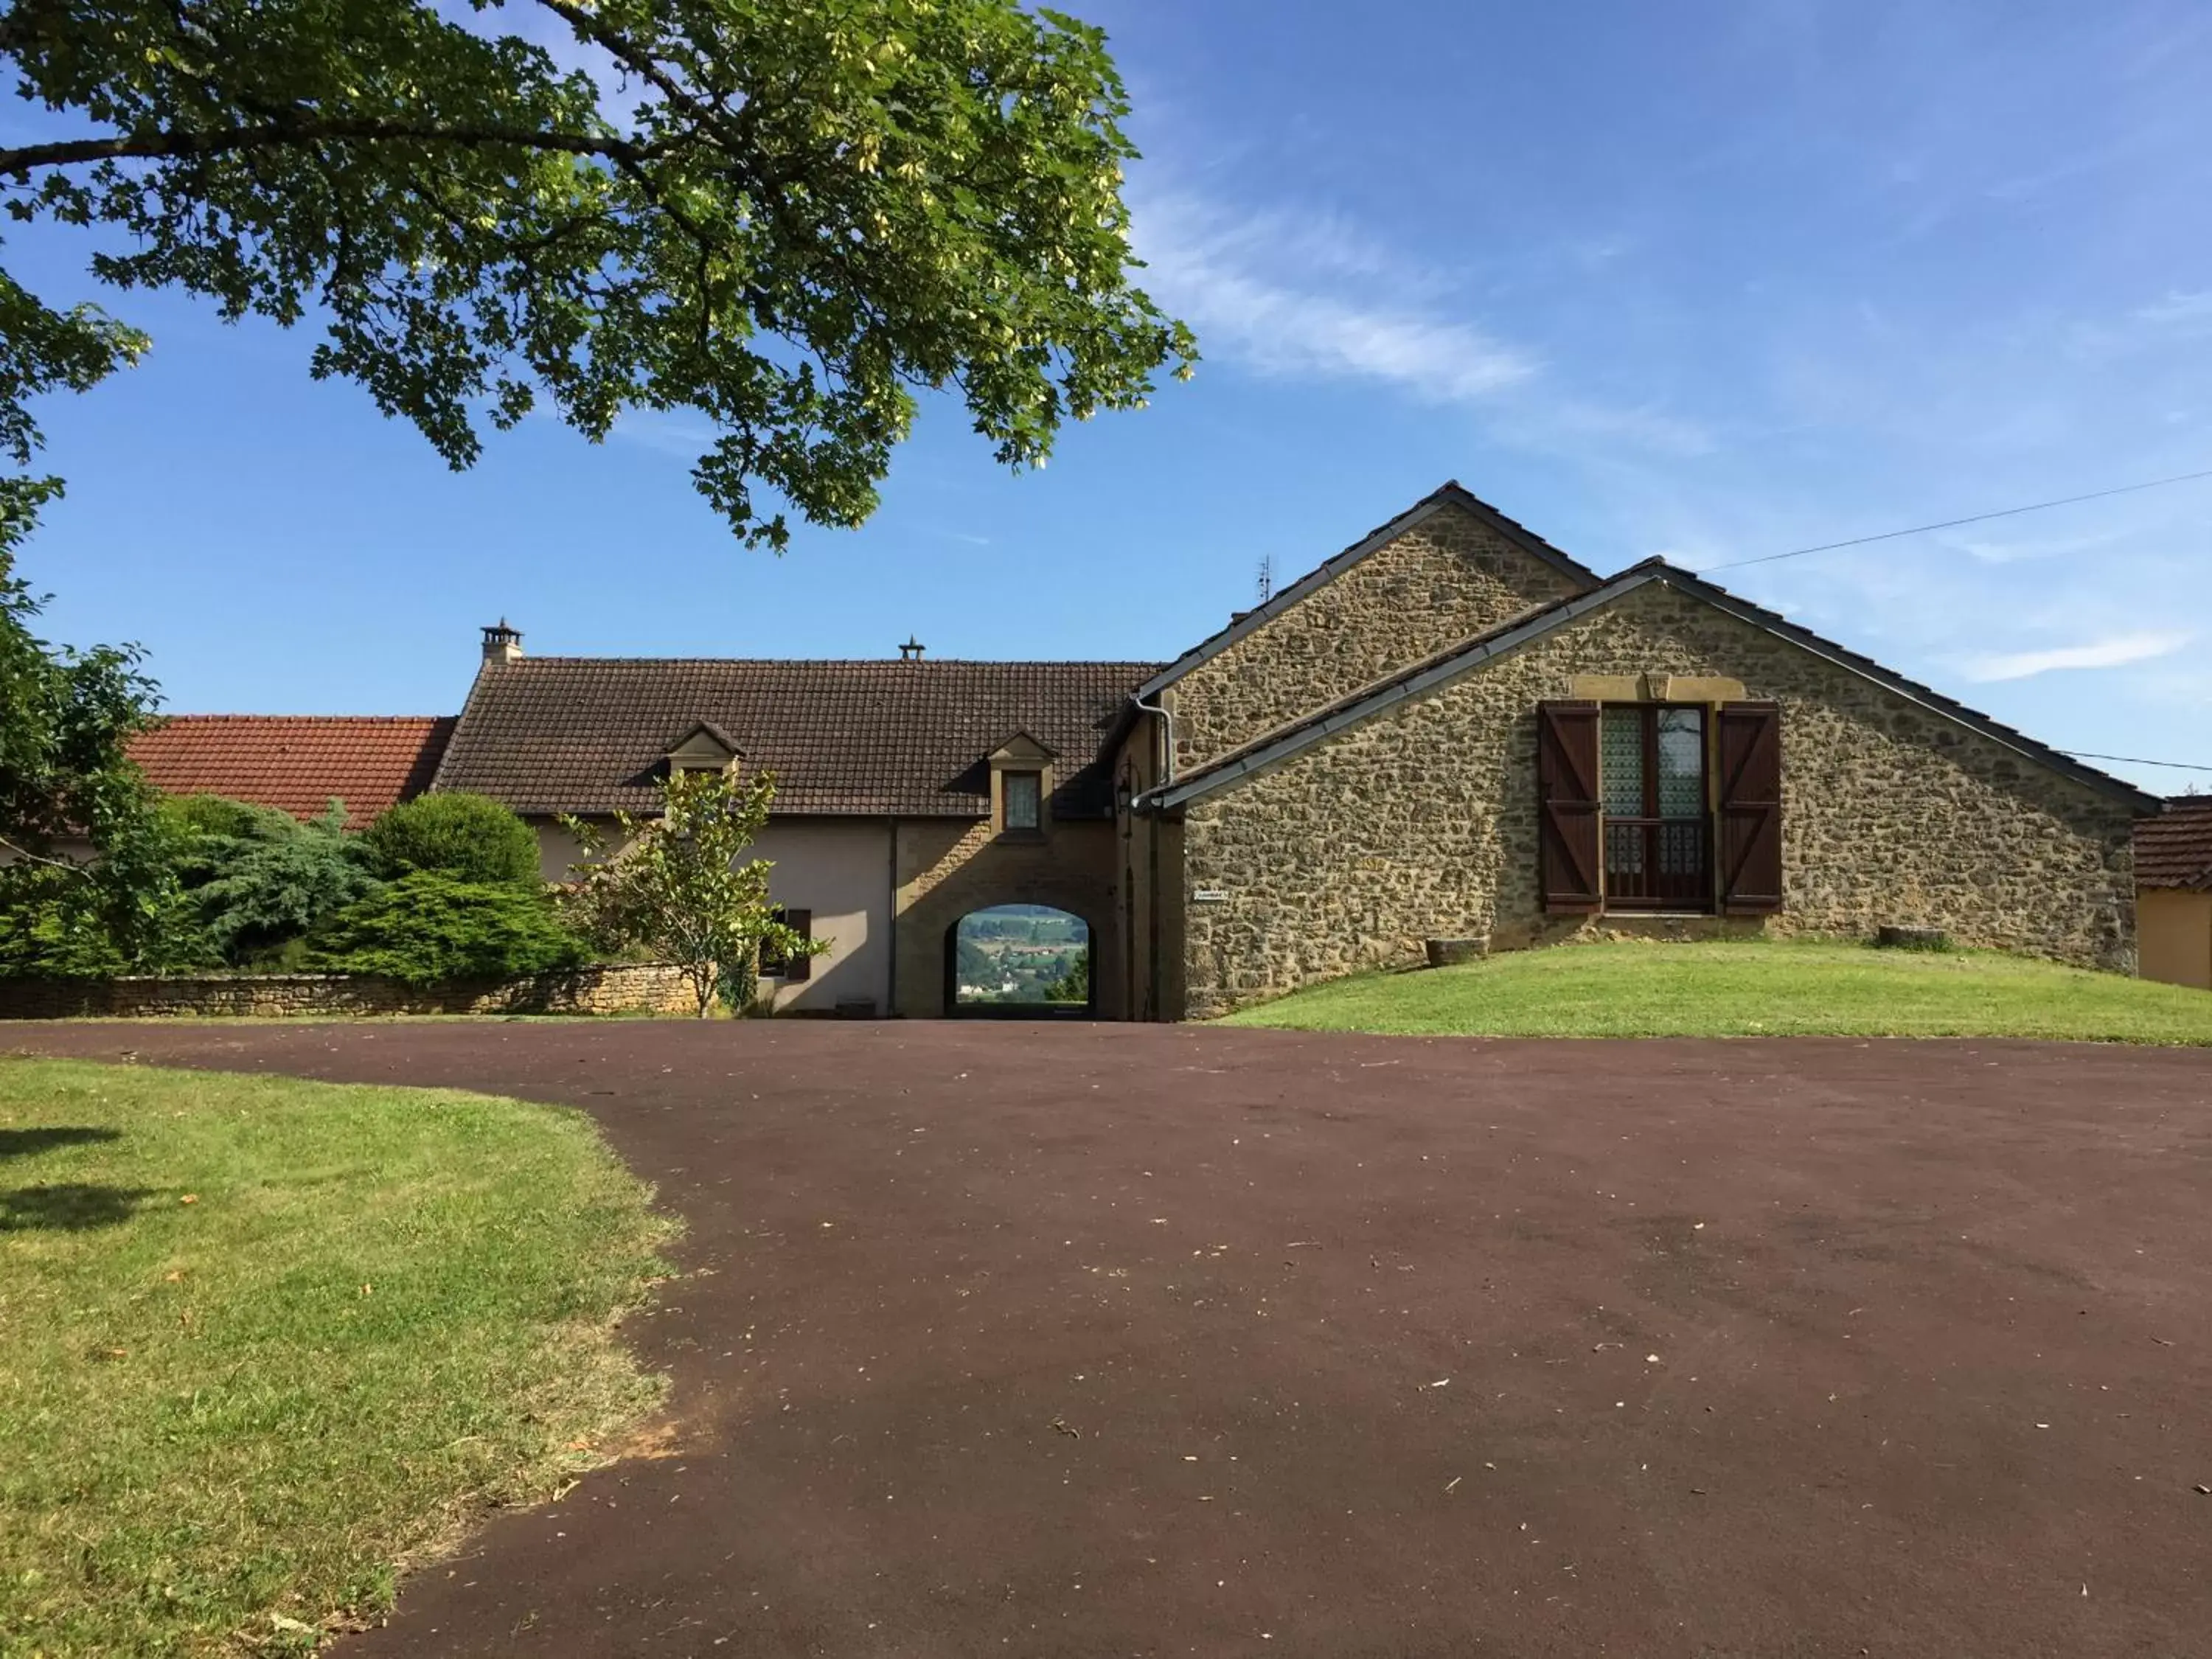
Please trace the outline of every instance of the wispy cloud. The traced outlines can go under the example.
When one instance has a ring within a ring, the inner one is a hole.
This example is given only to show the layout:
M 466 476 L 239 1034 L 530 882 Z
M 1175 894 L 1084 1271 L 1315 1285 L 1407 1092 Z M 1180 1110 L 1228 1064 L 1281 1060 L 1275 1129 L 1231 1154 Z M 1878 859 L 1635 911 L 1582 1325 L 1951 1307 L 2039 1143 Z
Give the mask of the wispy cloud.
M 1978 683 L 2019 680 L 2053 671 L 2112 668 L 2164 657 L 2186 645 L 2192 636 L 2185 632 L 2151 630 L 2114 635 L 2081 644 L 2036 651 L 1986 655 L 1969 661 L 1963 669 L 1966 678 Z
M 2212 325 L 2212 290 L 2182 291 L 2171 289 L 2160 301 L 2138 307 L 2134 314 L 2136 320 L 2159 327 L 2182 327 L 2194 329 Z
M 1938 538 L 1940 544 L 1951 545 L 1980 564 L 2002 565 L 2061 557 L 2112 546 L 2122 539 L 2122 532 L 2117 530 L 2076 536 L 1996 539 L 1955 534 Z
M 1166 191 L 1138 198 L 1135 234 L 1147 289 L 1194 325 L 1208 354 L 1263 375 L 1299 380 L 1364 381 L 1395 388 L 1422 401 L 1479 410 L 1494 440 L 1527 448 L 1582 453 L 1612 447 L 1678 457 L 1709 453 L 1714 442 L 1704 427 L 1651 401 L 1604 400 L 1557 385 L 1537 351 L 1468 314 L 1465 295 L 1446 272 L 1372 238 L 1340 215 L 1237 210 L 1194 193 Z M 1597 267 L 1622 257 L 1630 244 L 1619 235 L 1575 246 L 1569 258 Z
M 1207 346 L 1267 375 L 1380 380 L 1439 403 L 1477 403 L 1538 373 L 1534 358 L 1475 324 L 1444 314 L 1429 298 L 1437 283 L 1433 273 L 1395 258 L 1338 221 L 1291 220 L 1279 215 L 1228 215 L 1194 198 L 1175 195 L 1145 199 L 1136 217 L 1139 251 L 1148 264 L 1145 284 L 1159 300 L 1191 322 Z
M 1496 435 L 1501 441 L 1528 443 L 1581 453 L 1614 445 L 1678 459 L 1713 453 L 1717 445 L 1705 424 L 1670 412 L 1656 404 L 1611 405 L 1583 398 L 1540 397 L 1528 399 L 1500 420 Z

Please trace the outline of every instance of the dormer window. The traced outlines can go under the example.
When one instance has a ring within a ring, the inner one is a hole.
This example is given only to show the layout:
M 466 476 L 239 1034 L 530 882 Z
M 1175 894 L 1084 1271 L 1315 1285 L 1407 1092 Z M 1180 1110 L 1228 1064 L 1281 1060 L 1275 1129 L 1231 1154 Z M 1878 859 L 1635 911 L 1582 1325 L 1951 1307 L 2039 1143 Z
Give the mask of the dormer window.
M 696 772 L 728 774 L 743 757 L 735 742 L 720 728 L 707 721 L 693 725 L 665 750 L 665 760 L 669 775 Z
M 1053 785 L 1051 775 L 1056 752 L 1028 734 L 1018 732 L 999 745 L 988 757 L 991 781 L 991 803 L 995 831 L 999 836 L 1018 839 L 1039 839 L 1048 832 L 1047 807 Z

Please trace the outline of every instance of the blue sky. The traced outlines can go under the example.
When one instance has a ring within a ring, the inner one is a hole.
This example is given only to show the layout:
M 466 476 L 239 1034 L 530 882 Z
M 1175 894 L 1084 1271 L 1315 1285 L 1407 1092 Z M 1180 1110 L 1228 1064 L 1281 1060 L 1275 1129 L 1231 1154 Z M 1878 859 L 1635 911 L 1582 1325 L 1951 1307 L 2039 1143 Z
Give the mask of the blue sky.
M 225 326 L 189 301 L 107 295 L 157 343 L 140 368 L 42 411 L 70 492 L 24 559 L 60 639 L 141 641 L 176 710 L 451 712 L 466 693 L 478 623 L 507 616 L 535 651 L 568 653 L 884 655 L 913 632 L 937 655 L 1170 658 L 1249 602 L 1263 555 L 1288 580 L 1451 477 L 1604 572 L 1658 552 L 1692 568 L 2212 465 L 2212 17 L 2199 3 L 1808 0 L 1525 6 L 1262 0 L 1071 0 L 1109 31 L 1138 105 L 1132 190 L 1149 288 L 1197 327 L 1206 358 L 1193 384 L 1165 386 L 1150 410 L 1072 429 L 1047 471 L 1003 475 L 953 406 L 932 407 L 896 461 L 880 515 L 860 532 L 799 532 L 783 559 L 738 548 L 688 483 L 697 434 L 677 420 L 632 419 L 603 447 L 535 419 L 458 477 L 354 387 L 308 380 L 309 331 Z M 1730 586 L 2064 747 L 2212 763 L 2212 481 L 1723 574 Z M 76 240 L 43 229 L 10 238 L 9 265 L 51 300 L 95 297 Z M 2191 774 L 2114 767 L 2162 791 Z

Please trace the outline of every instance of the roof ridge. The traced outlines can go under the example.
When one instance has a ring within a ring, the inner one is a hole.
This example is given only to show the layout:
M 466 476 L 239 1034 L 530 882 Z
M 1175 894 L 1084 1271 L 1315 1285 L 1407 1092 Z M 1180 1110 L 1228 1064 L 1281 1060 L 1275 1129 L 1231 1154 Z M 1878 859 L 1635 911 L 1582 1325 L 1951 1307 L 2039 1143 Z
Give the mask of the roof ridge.
M 453 714 L 315 714 L 195 711 L 191 713 L 158 714 L 155 718 L 165 723 L 206 721 L 307 722 L 397 723 L 448 720 L 458 718 Z
M 679 665 L 860 667 L 878 666 L 904 671 L 952 666 L 1127 669 L 1159 667 L 1162 664 L 1157 659 L 1006 659 L 943 657 L 911 659 L 896 658 L 637 656 L 634 655 L 540 654 L 521 658 L 513 663 L 496 665 L 500 668 L 524 668 L 555 664 L 599 664 L 665 666 Z

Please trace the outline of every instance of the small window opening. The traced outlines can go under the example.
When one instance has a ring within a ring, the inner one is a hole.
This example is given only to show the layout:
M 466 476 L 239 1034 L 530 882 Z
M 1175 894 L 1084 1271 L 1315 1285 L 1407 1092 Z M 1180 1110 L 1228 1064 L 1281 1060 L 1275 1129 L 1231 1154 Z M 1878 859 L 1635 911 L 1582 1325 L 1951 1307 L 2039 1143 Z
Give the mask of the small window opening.
M 1040 773 L 1008 771 L 1002 775 L 1002 804 L 1004 828 L 1009 830 L 1038 830 L 1041 827 L 1042 777 Z
M 787 983 L 803 982 L 810 978 L 812 957 L 803 952 L 788 955 L 764 945 L 761 953 L 760 973 L 763 977 L 780 978 Z M 773 920 L 793 929 L 803 940 L 811 943 L 811 909 L 778 908 L 770 913 Z

